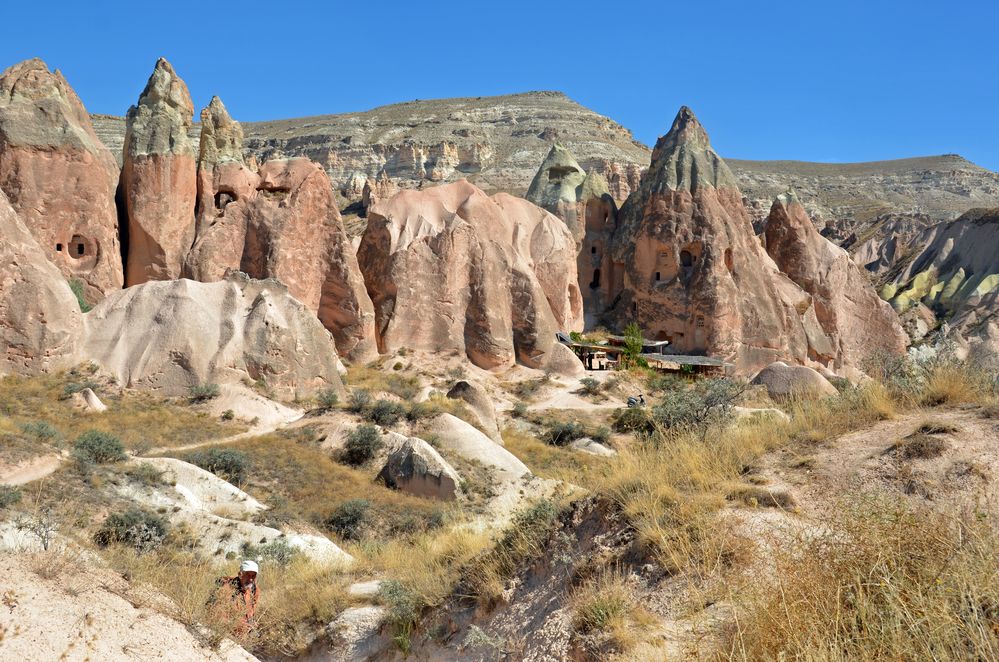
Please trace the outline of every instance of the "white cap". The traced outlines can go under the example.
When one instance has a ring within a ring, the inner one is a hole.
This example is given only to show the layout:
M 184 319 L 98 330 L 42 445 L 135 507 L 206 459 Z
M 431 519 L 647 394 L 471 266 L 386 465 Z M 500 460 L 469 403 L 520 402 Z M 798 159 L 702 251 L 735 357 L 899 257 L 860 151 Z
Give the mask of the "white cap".
M 240 572 L 251 572 L 258 573 L 259 571 L 258 565 L 255 561 L 249 560 L 244 560 L 241 564 L 240 568 Z

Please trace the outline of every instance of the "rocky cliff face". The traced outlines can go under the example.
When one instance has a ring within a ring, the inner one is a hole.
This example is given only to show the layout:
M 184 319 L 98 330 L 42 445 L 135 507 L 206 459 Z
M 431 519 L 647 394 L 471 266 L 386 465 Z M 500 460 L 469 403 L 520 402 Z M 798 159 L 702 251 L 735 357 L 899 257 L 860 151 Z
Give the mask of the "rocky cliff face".
M 639 189 L 622 207 L 612 243 L 613 272 L 610 276 L 615 297 L 608 314 L 618 328 L 634 320 L 653 338 L 669 340 L 680 353 L 709 354 L 730 360 L 740 372 L 751 372 L 782 357 L 804 362 L 809 355 L 809 340 L 801 313 L 810 308 L 808 295 L 780 273 L 757 239 L 732 172 L 710 146 L 707 133 L 687 107 L 681 108 L 670 130 L 656 145 L 649 170 L 643 175 Z M 815 337 L 825 339 L 813 314 L 807 321 Z
M 924 231 L 909 247 L 910 254 L 888 277 L 881 293 L 900 314 L 921 308 L 928 308 L 941 320 L 950 319 L 950 330 L 964 337 L 974 337 L 985 341 L 999 352 L 999 237 L 999 208 L 972 210 L 953 221 L 936 225 Z
M 122 266 L 115 196 L 118 174 L 114 158 L 97 137 L 81 101 L 59 72 L 50 72 L 44 61 L 33 59 L 13 66 L 0 75 L 0 188 L 39 244 L 44 255 L 56 265 L 65 278 L 80 280 L 87 300 L 93 302 L 122 286 Z
M 124 148 L 122 183 L 128 221 L 128 253 L 125 276 L 126 285 L 133 285 L 152 280 L 168 280 L 180 277 L 183 260 L 194 239 L 195 230 L 194 215 L 196 196 L 196 151 L 188 133 L 192 123 L 193 107 L 187 87 L 166 60 L 160 58 L 137 104 L 129 109 Z
M 575 243 L 562 221 L 523 200 L 501 193 L 491 198 L 465 180 L 421 191 L 403 191 L 369 209 L 369 223 L 357 255 L 375 310 L 379 350 L 390 353 L 404 347 L 433 351 L 455 351 L 468 357 L 475 365 L 488 369 L 512 364 L 516 360 L 533 367 L 544 367 L 551 358 L 557 329 L 581 328 L 581 305 L 574 266 Z
M 5 195 L 0 190 L 0 374 L 37 372 L 69 367 L 75 359 L 81 324 L 80 308 L 69 286 L 9 203 Z
M 824 355 L 818 354 L 826 343 L 810 338 L 810 359 L 838 368 L 845 365 L 858 366 L 876 350 L 898 355 L 905 350 L 908 340 L 895 313 L 887 303 L 879 298 L 868 277 L 845 250 L 836 246 L 818 233 L 793 192 L 777 197 L 767 218 L 765 238 L 767 252 L 781 271 L 811 296 L 811 306 L 829 344 Z
M 240 125 L 231 118 L 217 96 L 203 112 L 198 171 L 198 238 L 185 259 L 184 274 L 205 282 L 220 280 L 228 269 L 237 269 L 257 278 L 277 278 L 334 334 L 339 352 L 358 362 L 374 357 L 373 309 L 362 280 L 353 249 L 348 241 L 328 177 L 318 165 L 302 158 L 270 160 L 255 171 L 243 163 Z

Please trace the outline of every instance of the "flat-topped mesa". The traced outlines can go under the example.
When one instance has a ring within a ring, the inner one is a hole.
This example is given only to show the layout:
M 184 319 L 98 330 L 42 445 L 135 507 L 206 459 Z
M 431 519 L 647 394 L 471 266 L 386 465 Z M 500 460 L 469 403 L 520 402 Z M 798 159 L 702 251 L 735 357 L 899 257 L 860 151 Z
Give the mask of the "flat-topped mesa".
M 501 193 L 490 197 L 463 179 L 457 182 L 419 191 L 404 190 L 369 209 L 369 221 L 358 251 L 358 260 L 375 309 L 377 340 L 382 353 L 402 348 L 457 352 L 484 369 L 508 366 L 517 361 L 534 368 L 556 365 L 565 348 L 555 342 L 555 331 L 581 329 L 582 306 L 575 271 L 575 242 L 562 221 L 525 200 Z
M 658 141 L 649 170 L 643 176 L 638 191 L 631 195 L 619 214 L 609 268 L 601 275 L 609 280 L 605 299 L 611 306 L 607 316 L 619 329 L 635 320 L 651 338 L 668 340 L 679 353 L 712 355 L 733 363 L 737 371 L 746 375 L 780 358 L 803 363 L 812 356 L 832 357 L 834 353 L 811 308 L 809 295 L 780 273 L 755 236 L 732 173 L 710 147 L 707 134 L 687 107 L 681 108 L 669 133 Z M 809 353 L 813 343 L 820 350 Z
M 217 97 L 202 112 L 201 150 L 198 173 L 198 236 L 184 261 L 184 275 L 205 282 L 219 281 L 228 269 L 238 269 L 256 278 L 276 278 L 289 287 L 290 293 L 312 311 L 334 336 L 339 353 L 353 361 L 365 361 L 375 357 L 374 314 L 353 251 L 345 231 L 328 176 L 319 165 L 306 158 L 269 160 L 255 172 L 242 162 L 241 130 Z
M 55 264 L 66 279 L 82 282 L 86 300 L 93 303 L 108 293 L 121 288 L 123 280 L 115 195 L 118 173 L 114 158 L 95 133 L 89 116 L 79 98 L 59 71 L 51 72 L 41 59 L 32 59 L 15 65 L 0 74 L 0 188 L 6 193 L 11 205 L 40 245 L 43 256 Z
M 128 253 L 124 281 L 128 286 L 148 281 L 176 279 L 180 276 L 183 260 L 194 239 L 195 230 L 194 215 L 197 193 L 195 148 L 187 133 L 193 120 L 193 105 L 186 86 L 166 60 L 160 57 L 137 103 L 128 110 L 123 160 L 122 181 L 128 221 Z
M 818 354 L 823 343 L 810 338 L 810 358 L 823 363 L 832 362 L 836 368 L 846 365 L 861 366 L 873 353 L 882 352 L 897 354 L 905 350 L 908 340 L 896 314 L 887 303 L 880 299 L 862 268 L 853 261 L 847 252 L 820 235 L 793 190 L 775 198 L 766 224 L 765 239 L 767 252 L 781 271 L 812 297 L 811 303 L 816 318 L 830 345 L 825 354 Z

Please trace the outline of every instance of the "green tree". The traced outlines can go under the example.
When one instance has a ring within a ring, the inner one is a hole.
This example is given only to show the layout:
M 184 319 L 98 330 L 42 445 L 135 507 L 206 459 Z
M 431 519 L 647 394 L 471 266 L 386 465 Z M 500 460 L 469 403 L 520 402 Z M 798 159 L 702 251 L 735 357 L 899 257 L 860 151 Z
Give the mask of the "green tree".
M 624 345 L 625 349 L 624 353 L 627 358 L 629 363 L 633 365 L 639 363 L 639 358 L 643 348 L 644 341 L 642 331 L 637 323 L 632 322 L 625 328 L 624 335 Z

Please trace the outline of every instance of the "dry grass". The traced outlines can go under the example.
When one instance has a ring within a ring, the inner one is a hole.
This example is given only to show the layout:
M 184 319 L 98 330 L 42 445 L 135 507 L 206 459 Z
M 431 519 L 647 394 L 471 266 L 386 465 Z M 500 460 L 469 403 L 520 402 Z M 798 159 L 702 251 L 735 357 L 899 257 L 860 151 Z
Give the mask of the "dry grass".
M 728 495 L 728 499 L 753 507 L 761 507 L 776 508 L 792 512 L 797 506 L 793 498 L 789 493 L 779 490 L 772 490 L 762 487 L 752 485 L 738 487 L 730 491 Z
M 382 367 L 382 362 L 396 363 L 393 359 L 386 359 L 363 366 L 352 366 L 347 376 L 347 385 L 352 389 L 363 389 L 375 393 L 379 392 L 390 393 L 404 400 L 413 400 L 423 387 L 419 377 L 396 372 L 386 372 Z
M 502 436 L 506 449 L 527 465 L 538 476 L 562 481 L 581 486 L 589 486 L 597 475 L 605 470 L 607 463 L 606 459 L 579 452 L 574 450 L 550 445 L 542 442 L 532 435 L 509 426 L 502 431 Z
M 100 379 L 86 370 L 76 373 L 72 372 L 28 377 L 10 376 L 0 379 L 0 410 L 15 424 L 45 421 L 58 430 L 60 440 L 71 441 L 84 431 L 92 429 L 111 433 L 119 437 L 130 451 L 153 447 L 186 445 L 239 433 L 247 428 L 237 421 L 222 421 L 188 406 L 186 399 L 170 400 L 139 392 L 126 391 L 118 395 L 116 390 L 102 391 Z M 72 399 L 65 396 L 67 387 L 74 388 L 91 383 L 109 409 L 102 413 L 88 413 L 74 407 Z
M 745 660 L 778 659 L 819 660 L 982 660 L 999 658 L 999 567 L 994 560 L 999 533 L 981 516 L 951 517 L 927 510 L 911 511 L 901 502 L 856 499 L 833 508 L 829 516 L 829 535 L 812 534 L 774 542 L 774 574 L 733 596 L 743 607 L 723 646 L 722 659 Z
M 300 525 L 319 527 L 338 505 L 348 500 L 363 499 L 371 502 L 363 529 L 365 535 L 377 537 L 391 536 L 427 528 L 431 519 L 440 518 L 441 503 L 390 489 L 374 479 L 380 467 L 351 468 L 338 463 L 311 438 L 311 429 L 299 428 L 283 432 L 273 433 L 227 444 L 225 448 L 243 452 L 250 458 L 251 464 L 244 487 L 249 493 L 271 505 L 271 509 L 261 514 L 266 524 L 279 527 L 290 522 Z
M 905 460 L 922 459 L 932 459 L 942 455 L 948 446 L 944 440 L 932 435 L 919 433 L 915 433 L 900 440 L 889 449 L 898 457 Z
M 585 635 L 587 639 L 595 639 L 591 647 L 600 649 L 601 653 L 626 653 L 634 649 L 655 621 L 654 617 L 638 605 L 635 587 L 630 584 L 626 573 L 613 569 L 603 569 L 573 590 L 570 599 L 573 629 L 577 634 Z
M 948 362 L 935 367 L 927 374 L 925 383 L 919 394 L 919 402 L 925 405 L 935 406 L 982 402 L 984 391 L 981 384 L 983 376 L 973 369 L 965 364 Z
M 133 584 L 151 586 L 169 599 L 168 615 L 183 623 L 209 644 L 214 645 L 229 637 L 256 653 L 271 656 L 293 656 L 302 652 L 316 636 L 348 603 L 345 576 L 340 568 L 315 563 L 302 556 L 295 556 L 287 567 L 268 565 L 262 566 L 258 581 L 261 598 L 257 615 L 257 627 L 245 635 L 233 637 L 234 624 L 229 616 L 211 604 L 218 577 L 235 575 L 237 569 L 236 562 L 222 563 L 166 547 L 154 552 L 140 555 L 130 548 L 114 546 L 101 551 L 108 564 Z

